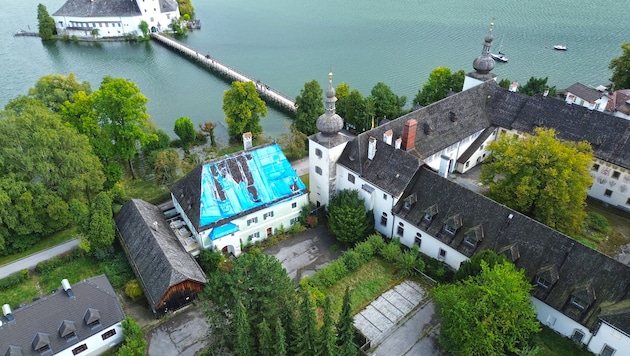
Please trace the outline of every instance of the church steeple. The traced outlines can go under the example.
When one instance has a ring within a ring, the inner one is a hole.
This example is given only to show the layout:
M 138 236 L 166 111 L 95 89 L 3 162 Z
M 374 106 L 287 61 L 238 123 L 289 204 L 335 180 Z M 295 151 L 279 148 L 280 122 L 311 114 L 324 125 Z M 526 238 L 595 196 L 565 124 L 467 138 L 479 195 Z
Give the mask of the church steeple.
M 495 66 L 495 62 L 491 55 L 490 50 L 492 46 L 493 38 L 493 29 L 494 23 L 491 23 L 488 33 L 485 37 L 481 54 L 473 60 L 473 65 L 474 71 L 466 74 L 462 90 L 466 90 L 489 80 L 496 80 L 496 75 L 491 72 Z
M 338 99 L 336 97 L 336 92 L 333 86 L 332 81 L 333 73 L 329 71 L 329 85 L 326 91 L 325 108 L 327 114 L 333 114 L 333 116 L 336 112 L 335 104 Z
M 336 93 L 332 83 L 332 71 L 329 74 L 329 85 L 326 91 L 325 106 L 325 113 L 323 114 L 317 119 L 316 124 L 317 129 L 325 136 L 335 136 L 343 127 L 343 119 L 336 113 L 335 104 L 337 100 Z

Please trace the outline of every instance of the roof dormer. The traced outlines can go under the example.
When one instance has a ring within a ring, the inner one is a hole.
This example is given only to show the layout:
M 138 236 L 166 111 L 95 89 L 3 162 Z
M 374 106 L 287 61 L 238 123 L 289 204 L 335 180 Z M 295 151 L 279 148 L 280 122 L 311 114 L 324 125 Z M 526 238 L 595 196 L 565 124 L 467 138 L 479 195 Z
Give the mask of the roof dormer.
M 67 320 L 63 320 L 58 330 L 61 337 L 67 341 L 71 340 L 76 339 L 76 327 L 75 322 Z
M 535 277 L 535 283 L 540 287 L 546 290 L 550 289 L 557 281 L 559 278 L 558 271 L 556 265 L 550 265 L 543 267 L 539 269 Z
M 461 214 L 458 213 L 449 217 L 444 223 L 443 227 L 443 231 L 448 234 L 452 236 L 454 236 L 462 225 L 462 221 Z
M 403 202 L 403 209 L 406 211 L 410 211 L 411 209 L 417 201 L 417 195 L 415 192 L 405 198 Z
M 586 284 L 578 287 L 573 291 L 570 297 L 569 301 L 570 305 L 576 308 L 581 311 L 586 310 L 596 299 L 595 291 L 590 282 Z
M 499 255 L 503 254 L 508 260 L 514 263 L 520 258 L 520 252 L 516 243 L 514 243 L 500 249 L 498 253 Z
M 481 224 L 476 226 L 475 226 L 466 231 L 464 235 L 464 242 L 467 246 L 472 248 L 476 248 L 479 243 L 483 240 L 484 236 L 483 228 Z
M 100 322 L 101 317 L 100 314 L 99 310 L 92 308 L 88 308 L 85 313 L 84 317 L 84 321 L 86 325 L 94 329 L 95 328 L 101 325 Z
M 42 355 L 52 354 L 52 351 L 50 345 L 50 341 L 49 334 L 40 332 L 38 332 L 35 336 L 32 343 L 33 350 L 40 353 Z
M 421 224 L 428 226 L 433 220 L 439 211 L 438 208 L 437 204 L 435 204 L 431 206 L 424 210 L 422 219 Z

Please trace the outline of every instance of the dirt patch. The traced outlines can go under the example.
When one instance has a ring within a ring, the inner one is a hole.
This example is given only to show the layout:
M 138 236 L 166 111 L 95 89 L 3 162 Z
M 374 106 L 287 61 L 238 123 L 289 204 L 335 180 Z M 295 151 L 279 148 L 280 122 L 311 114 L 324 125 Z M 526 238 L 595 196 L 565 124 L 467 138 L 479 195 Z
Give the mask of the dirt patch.
M 630 214 L 608 205 L 592 199 L 588 199 L 587 202 L 588 205 L 586 210 L 598 213 L 606 217 L 612 229 L 612 230 L 606 239 L 598 245 L 598 250 L 626 264 L 630 263 Z

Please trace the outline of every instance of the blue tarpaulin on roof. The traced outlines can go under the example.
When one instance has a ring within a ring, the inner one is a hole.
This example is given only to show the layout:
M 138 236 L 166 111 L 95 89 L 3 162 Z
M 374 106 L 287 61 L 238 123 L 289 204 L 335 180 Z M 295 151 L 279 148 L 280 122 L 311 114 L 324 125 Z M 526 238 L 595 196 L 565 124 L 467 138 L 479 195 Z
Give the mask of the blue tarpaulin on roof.
M 209 163 L 202 167 L 200 206 L 200 226 L 207 226 L 217 221 L 237 215 L 243 212 L 278 200 L 293 195 L 301 195 L 306 188 L 277 144 L 273 144 L 235 154 L 220 160 Z
M 236 232 L 240 230 L 239 229 L 238 226 L 232 223 L 227 223 L 227 224 L 217 227 L 213 229 L 209 236 L 210 240 L 214 241 L 215 240 L 228 235 Z

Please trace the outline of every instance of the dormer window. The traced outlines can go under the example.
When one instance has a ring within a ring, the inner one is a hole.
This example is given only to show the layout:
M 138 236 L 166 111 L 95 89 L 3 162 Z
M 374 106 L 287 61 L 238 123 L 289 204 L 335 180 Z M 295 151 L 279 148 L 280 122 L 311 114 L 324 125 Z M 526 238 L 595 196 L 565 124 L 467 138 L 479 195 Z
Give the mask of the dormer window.
M 456 234 L 458 229 L 462 226 L 462 222 L 461 215 L 459 214 L 455 214 L 446 220 L 443 227 L 443 230 L 447 233 L 453 236 Z
M 571 301 L 570 299 L 571 304 L 581 310 L 584 310 L 588 304 L 587 303 L 587 302 L 575 296 L 571 296 Z
M 76 326 L 74 322 L 72 321 L 64 320 L 61 324 L 59 328 L 59 333 L 62 338 L 67 341 L 71 341 L 77 338 L 76 333 Z
M 535 280 L 536 284 L 544 289 L 548 289 L 555 284 L 559 277 L 557 269 L 555 265 L 550 265 L 544 267 L 540 269 L 536 275 Z
M 417 201 L 417 196 L 415 192 L 414 193 L 404 199 L 403 208 L 405 211 L 409 211 L 412 207 Z
M 551 283 L 547 280 L 540 276 L 537 276 L 536 279 L 536 283 L 540 286 L 546 289 L 548 289 L 551 285 Z
M 569 301 L 570 305 L 582 311 L 586 310 L 596 299 L 594 288 L 593 288 L 590 283 L 577 287 L 573 292 L 570 297 Z
M 465 234 L 464 242 L 469 246 L 475 248 L 479 242 L 483 241 L 483 230 L 482 225 L 478 225 L 468 230 Z
M 422 223 L 428 225 L 436 215 L 438 212 L 438 206 L 435 204 L 426 209 L 423 214 Z
M 100 326 L 100 320 L 101 318 L 100 313 L 97 309 L 89 308 L 88 308 L 84 316 L 84 321 L 86 325 L 93 329 Z
M 33 340 L 32 345 L 33 349 L 37 352 L 38 352 L 42 355 L 52 354 L 52 351 L 50 347 L 50 342 L 49 335 L 45 333 L 38 332 Z

